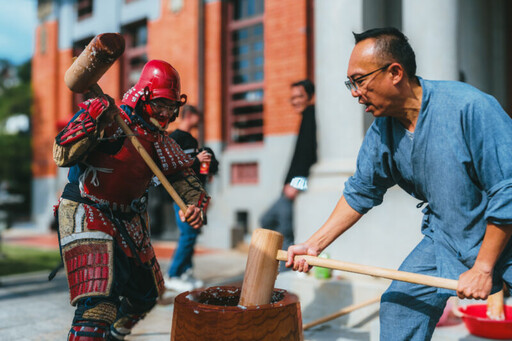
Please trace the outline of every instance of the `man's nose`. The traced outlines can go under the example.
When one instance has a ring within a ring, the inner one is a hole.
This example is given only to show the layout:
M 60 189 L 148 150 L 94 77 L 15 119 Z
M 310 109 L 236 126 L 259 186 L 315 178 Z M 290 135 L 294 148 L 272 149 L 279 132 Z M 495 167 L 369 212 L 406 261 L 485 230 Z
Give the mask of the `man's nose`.
M 359 97 L 360 95 L 359 89 L 355 89 L 353 88 L 352 87 L 351 92 L 352 97 Z

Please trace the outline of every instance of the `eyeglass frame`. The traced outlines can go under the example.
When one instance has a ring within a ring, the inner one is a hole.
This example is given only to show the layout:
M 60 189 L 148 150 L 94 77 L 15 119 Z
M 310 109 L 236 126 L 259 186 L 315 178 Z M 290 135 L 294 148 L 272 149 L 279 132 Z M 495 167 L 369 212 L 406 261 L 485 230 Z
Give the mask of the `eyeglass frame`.
M 353 79 L 347 76 L 348 80 L 344 82 L 346 86 L 349 91 L 355 91 L 359 90 L 359 86 L 356 83 L 371 75 L 377 72 L 384 70 L 393 64 L 389 63 L 379 68 L 368 73 Z

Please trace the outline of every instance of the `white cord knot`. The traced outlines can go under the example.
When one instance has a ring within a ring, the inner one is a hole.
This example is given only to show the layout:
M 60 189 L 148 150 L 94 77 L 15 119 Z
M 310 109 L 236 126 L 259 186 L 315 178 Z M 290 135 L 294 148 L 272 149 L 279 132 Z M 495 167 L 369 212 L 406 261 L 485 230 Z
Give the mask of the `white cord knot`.
M 90 181 L 90 182 L 93 186 L 98 187 L 99 185 L 99 181 L 97 176 L 97 172 L 109 173 L 113 173 L 113 169 L 107 168 L 96 167 L 86 164 L 87 168 L 85 170 L 80 176 L 79 178 L 80 188 L 81 192 L 83 189 L 83 185 L 88 175 L 92 173 L 92 177 Z

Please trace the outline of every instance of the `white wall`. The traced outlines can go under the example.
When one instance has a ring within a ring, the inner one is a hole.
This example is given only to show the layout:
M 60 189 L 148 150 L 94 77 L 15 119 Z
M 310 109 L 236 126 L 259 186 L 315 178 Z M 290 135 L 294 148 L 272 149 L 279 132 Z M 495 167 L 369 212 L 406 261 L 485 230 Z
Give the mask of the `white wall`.
M 41 177 L 39 178 L 35 178 L 32 182 L 32 220 L 37 230 L 42 231 L 48 231 L 53 220 L 53 205 L 57 204 L 58 200 L 56 193 L 57 193 L 56 186 L 56 177 Z
M 280 195 L 291 159 L 296 136 L 292 135 L 265 137 L 264 143 L 253 147 L 235 148 L 228 149 L 220 154 L 220 144 L 207 143 L 219 158 L 219 174 L 207 188 L 212 198 L 208 212 L 208 223 L 200 237 L 199 243 L 210 247 L 221 248 L 231 248 L 231 230 L 235 225 L 236 211 L 247 211 L 249 215 L 248 227 L 250 231 L 260 227 L 259 221 L 261 216 L 265 211 Z M 235 185 L 230 183 L 230 169 L 232 163 L 245 163 L 248 162 L 257 162 L 259 169 L 259 184 Z M 250 237 L 250 233 L 246 237 Z

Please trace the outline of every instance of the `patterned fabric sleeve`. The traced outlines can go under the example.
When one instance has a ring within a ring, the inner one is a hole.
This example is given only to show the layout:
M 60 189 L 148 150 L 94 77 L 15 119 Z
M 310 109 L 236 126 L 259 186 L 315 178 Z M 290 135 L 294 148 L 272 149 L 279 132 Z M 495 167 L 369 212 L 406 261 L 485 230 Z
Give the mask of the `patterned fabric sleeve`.
M 362 214 L 366 213 L 372 208 L 382 203 L 384 194 L 386 193 L 387 189 L 395 184 L 389 169 L 390 156 L 388 152 L 385 152 L 385 147 L 380 143 L 381 139 L 379 133 L 377 122 L 374 122 L 366 135 L 358 155 L 357 162 L 357 168 L 355 174 L 346 181 L 343 194 L 348 203 L 353 209 Z

